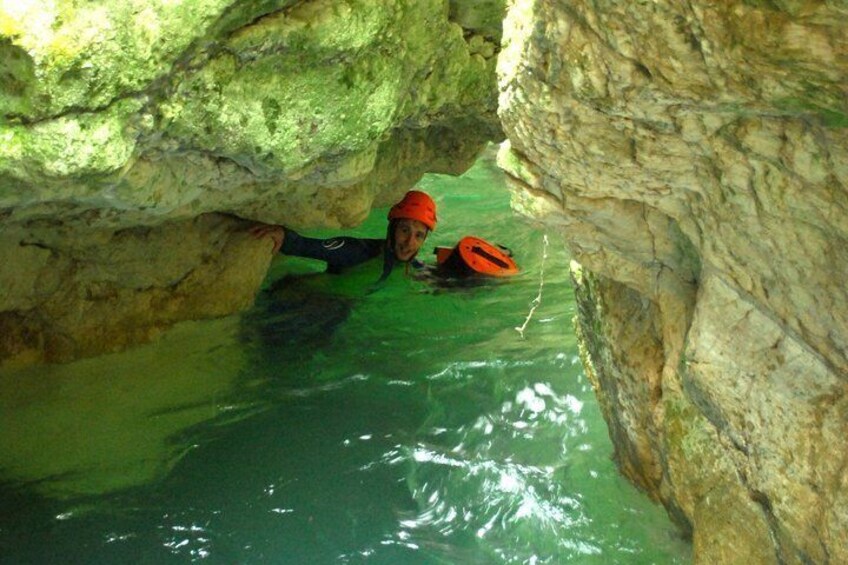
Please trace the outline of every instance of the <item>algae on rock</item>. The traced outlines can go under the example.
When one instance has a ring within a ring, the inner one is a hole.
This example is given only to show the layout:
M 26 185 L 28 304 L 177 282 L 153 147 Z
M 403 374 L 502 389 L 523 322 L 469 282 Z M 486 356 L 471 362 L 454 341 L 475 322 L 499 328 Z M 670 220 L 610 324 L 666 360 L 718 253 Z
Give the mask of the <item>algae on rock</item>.
M 497 97 L 495 69 L 500 30 L 493 22 L 504 2 L 489 2 L 481 13 L 463 2 L 366 0 L 256 1 L 209 0 L 187 3 L 58 0 L 48 4 L 5 2 L 0 5 L 0 234 L 0 254 L 8 259 L 3 277 L 17 282 L 0 290 L 2 341 L 0 360 L 60 360 L 112 350 L 148 338 L 177 320 L 230 312 L 250 303 L 267 265 L 267 242 L 244 240 L 238 233 L 248 220 L 281 223 L 297 228 L 354 226 L 375 206 L 387 205 L 428 171 L 461 173 L 488 142 L 502 138 L 496 111 Z M 134 287 L 126 261 L 113 261 L 90 242 L 116 247 L 121 255 L 145 257 L 146 285 Z M 221 294 L 212 272 L 243 272 L 243 279 Z M 54 270 L 64 279 L 61 287 L 33 283 L 35 271 L 50 281 Z M 184 279 L 170 277 L 175 256 L 180 258 Z M 37 266 L 20 267 L 39 248 Z M 180 229 L 188 240 L 206 243 L 182 245 Z

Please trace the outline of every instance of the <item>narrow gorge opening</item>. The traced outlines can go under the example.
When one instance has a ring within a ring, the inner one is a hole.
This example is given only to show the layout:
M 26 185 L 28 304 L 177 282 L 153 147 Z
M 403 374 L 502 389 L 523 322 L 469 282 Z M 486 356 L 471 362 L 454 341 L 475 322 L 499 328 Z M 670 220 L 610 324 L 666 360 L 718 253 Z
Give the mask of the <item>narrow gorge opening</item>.
M 427 175 L 417 185 L 435 197 L 440 210 L 440 224 L 425 252 L 473 232 L 509 246 L 523 269 L 515 278 L 451 286 L 393 275 L 377 292 L 371 292 L 380 265 L 337 276 L 325 274 L 319 261 L 286 257 L 276 259 L 253 307 L 244 313 L 213 320 L 181 323 L 150 345 L 65 364 L 6 371 L 0 378 L 1 503 L 8 511 L 0 522 L 5 557 L 42 563 L 60 554 L 72 560 L 235 559 L 239 561 L 331 562 L 362 559 L 374 563 L 532 561 L 540 559 L 687 562 L 690 550 L 662 509 L 622 478 L 610 456 L 612 448 L 591 384 L 583 372 L 571 323 L 574 311 L 566 251 L 551 232 L 513 214 L 503 173 L 496 167 L 492 147 L 463 176 Z M 385 207 L 349 234 L 367 236 L 384 231 Z
M 125 550 L 145 559 L 269 560 L 282 555 L 348 560 L 542 561 L 566 558 L 690 560 L 662 512 L 624 482 L 599 452 L 614 452 L 619 469 L 692 534 L 692 560 L 705 563 L 848 562 L 848 379 L 848 185 L 845 10 L 838 2 L 650 2 L 308 0 L 56 1 L 0 1 L 0 360 L 3 505 L 2 556 L 51 561 L 56 547 L 81 560 L 115 560 Z M 478 235 L 513 248 L 523 273 L 506 284 L 434 285 L 398 273 L 378 292 L 363 294 L 377 276 L 365 269 L 337 278 L 316 274 L 313 266 L 269 254 L 270 241 L 249 235 L 256 222 L 319 235 L 346 233 L 382 238 L 389 206 L 419 183 L 437 196 L 440 221 L 427 245 L 453 245 L 463 235 Z M 579 348 L 569 325 L 577 314 Z

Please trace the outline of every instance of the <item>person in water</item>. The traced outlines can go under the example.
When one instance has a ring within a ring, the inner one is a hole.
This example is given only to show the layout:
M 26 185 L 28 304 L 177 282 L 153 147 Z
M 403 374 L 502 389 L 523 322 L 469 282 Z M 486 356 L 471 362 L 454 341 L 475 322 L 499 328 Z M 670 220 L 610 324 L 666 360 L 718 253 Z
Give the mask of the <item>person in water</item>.
M 250 233 L 257 238 L 269 237 L 274 243 L 273 252 L 325 261 L 328 272 L 339 273 L 349 268 L 379 257 L 383 257 L 383 272 L 380 280 L 387 278 L 397 263 L 419 268 L 424 265 L 415 259 L 427 237 L 436 227 L 436 204 L 428 194 L 412 189 L 387 213 L 389 222 L 386 237 L 381 239 L 346 237 L 337 237 L 322 239 L 304 237 L 293 230 L 279 225 L 260 224 L 250 228 Z

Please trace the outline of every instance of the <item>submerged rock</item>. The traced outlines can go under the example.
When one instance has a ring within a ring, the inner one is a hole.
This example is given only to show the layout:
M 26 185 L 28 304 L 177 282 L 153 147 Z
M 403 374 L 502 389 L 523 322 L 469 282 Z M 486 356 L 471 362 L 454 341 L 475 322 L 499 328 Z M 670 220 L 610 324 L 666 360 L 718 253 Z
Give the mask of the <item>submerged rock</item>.
M 845 94 L 848 60 L 844 7 L 822 2 L 688 2 L 619 3 L 519 1 L 509 8 L 499 66 L 501 118 L 510 142 L 499 159 L 516 184 L 519 206 L 562 227 L 574 256 L 585 367 L 596 385 L 622 471 L 664 505 L 693 535 L 696 559 L 701 563 L 848 562 L 848 285 L 848 107 Z
M 362 221 L 373 206 L 387 205 L 428 171 L 455 173 L 463 171 L 487 142 L 502 137 L 496 114 L 495 66 L 504 2 L 471 3 L 368 1 L 363 0 L 140 2 L 61 2 L 4 4 L 0 11 L 0 252 L 5 263 L 0 278 L 0 362 L 59 361 L 111 350 L 148 338 L 177 320 L 224 314 L 250 304 L 268 266 L 268 243 L 243 237 L 244 220 L 284 223 L 295 228 L 352 226 Z

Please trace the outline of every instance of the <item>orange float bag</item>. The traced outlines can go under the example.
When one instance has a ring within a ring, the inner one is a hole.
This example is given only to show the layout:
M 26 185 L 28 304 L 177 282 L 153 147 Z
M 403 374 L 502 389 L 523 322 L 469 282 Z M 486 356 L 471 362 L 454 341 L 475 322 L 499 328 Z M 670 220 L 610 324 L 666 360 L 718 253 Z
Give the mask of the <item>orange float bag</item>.
M 439 268 L 454 276 L 460 276 L 481 275 L 497 277 L 507 277 L 517 274 L 520 270 L 512 258 L 512 253 L 507 248 L 492 244 L 480 238 L 472 236 L 465 236 L 452 248 L 438 247 L 434 250 Z

